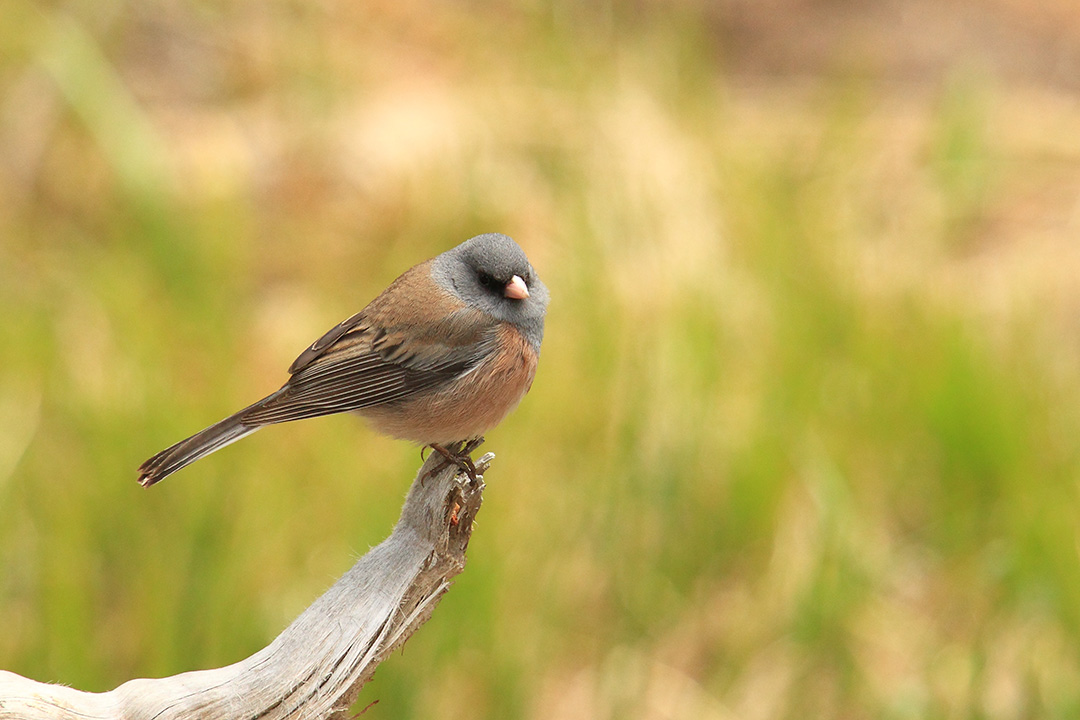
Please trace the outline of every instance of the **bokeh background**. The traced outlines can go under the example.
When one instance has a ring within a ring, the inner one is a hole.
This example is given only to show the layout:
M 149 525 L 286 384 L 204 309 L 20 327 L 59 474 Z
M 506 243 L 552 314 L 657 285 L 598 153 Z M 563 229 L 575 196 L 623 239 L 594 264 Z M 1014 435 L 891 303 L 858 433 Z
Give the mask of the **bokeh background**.
M 1080 716 L 1080 10 L 1067 0 L 781 0 L 554 2 L 5 0 L 0 9 L 0 666 L 39 680 L 104 691 L 128 679 L 228 664 L 262 647 L 391 527 L 420 456 L 416 448 L 376 436 L 358 420 L 339 416 L 264 430 L 147 491 L 135 485 L 135 469 L 146 456 L 278 387 L 292 358 L 313 338 L 363 305 L 403 269 L 481 231 L 506 231 L 524 246 L 553 293 L 540 372 L 526 403 L 487 439 L 497 456 L 466 570 L 429 622 L 360 695 L 374 718 L 1063 718 Z

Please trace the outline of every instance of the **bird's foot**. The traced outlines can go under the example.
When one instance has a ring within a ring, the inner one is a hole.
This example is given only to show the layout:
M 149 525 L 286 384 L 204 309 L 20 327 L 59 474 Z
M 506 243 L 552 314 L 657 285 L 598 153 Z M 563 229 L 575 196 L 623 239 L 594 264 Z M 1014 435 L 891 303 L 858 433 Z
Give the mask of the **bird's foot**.
M 471 457 L 471 452 L 481 445 L 485 439 L 482 437 L 457 444 L 448 448 L 436 443 L 428 445 L 444 458 L 444 462 L 431 469 L 425 475 L 423 480 L 442 471 L 449 465 L 455 465 L 469 477 L 470 481 L 477 482 L 477 469 Z

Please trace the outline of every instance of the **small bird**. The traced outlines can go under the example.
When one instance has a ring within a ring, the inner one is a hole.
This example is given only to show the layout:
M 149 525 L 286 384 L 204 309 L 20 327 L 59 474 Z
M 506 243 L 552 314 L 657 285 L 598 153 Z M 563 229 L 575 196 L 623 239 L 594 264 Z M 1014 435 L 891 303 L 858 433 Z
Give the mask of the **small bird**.
M 430 447 L 467 469 L 472 463 L 446 448 L 456 443 L 479 438 L 515 408 L 531 386 L 537 366 L 549 295 L 521 248 L 508 236 L 491 233 L 471 238 L 456 247 L 409 269 L 359 312 L 340 323 L 303 351 L 289 367 L 290 379 L 278 391 L 151 457 L 139 467 L 139 484 L 148 487 L 193 462 L 268 425 L 353 410 L 368 419 L 378 431 Z

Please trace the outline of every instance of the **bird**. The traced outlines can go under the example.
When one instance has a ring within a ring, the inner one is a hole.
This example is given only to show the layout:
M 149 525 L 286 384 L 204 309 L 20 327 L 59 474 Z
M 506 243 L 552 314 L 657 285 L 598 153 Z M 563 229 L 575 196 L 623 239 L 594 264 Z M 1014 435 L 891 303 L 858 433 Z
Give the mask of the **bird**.
M 549 294 L 520 246 L 507 235 L 487 232 L 408 269 L 360 311 L 333 327 L 299 354 L 288 369 L 290 377 L 278 391 L 150 457 L 138 469 L 138 483 L 147 488 L 201 458 L 268 425 L 349 411 L 363 415 L 378 432 L 432 448 L 469 472 L 472 463 L 452 448 L 478 438 L 503 420 L 530 390 L 537 367 Z

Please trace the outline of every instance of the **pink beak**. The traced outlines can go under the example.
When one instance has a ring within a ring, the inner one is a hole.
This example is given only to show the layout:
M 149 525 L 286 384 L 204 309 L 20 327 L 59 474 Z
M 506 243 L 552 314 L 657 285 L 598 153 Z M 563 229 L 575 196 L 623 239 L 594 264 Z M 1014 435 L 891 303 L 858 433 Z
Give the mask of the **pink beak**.
M 504 291 L 504 296 L 511 299 L 520 300 L 525 299 L 529 297 L 529 291 L 524 281 L 520 276 L 514 275 L 506 285 Z

